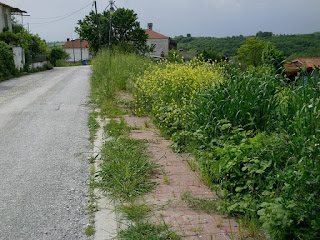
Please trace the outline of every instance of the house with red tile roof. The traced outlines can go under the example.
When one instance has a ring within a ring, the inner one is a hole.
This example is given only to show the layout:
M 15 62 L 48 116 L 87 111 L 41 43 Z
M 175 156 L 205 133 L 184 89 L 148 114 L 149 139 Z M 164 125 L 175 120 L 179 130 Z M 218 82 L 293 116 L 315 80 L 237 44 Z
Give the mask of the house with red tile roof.
M 12 7 L 8 5 L 1 2 L 0 3 L 0 33 L 4 31 L 3 30 L 4 28 L 8 28 L 11 32 L 12 30 L 12 22 L 11 15 L 27 13 L 26 11 L 21 10 L 18 8 Z
M 147 44 L 149 46 L 155 45 L 153 46 L 155 46 L 154 51 L 155 52 L 150 53 L 150 55 L 161 56 L 166 55 L 170 49 L 170 39 L 169 37 L 154 31 L 153 30 L 153 25 L 152 23 L 148 23 L 148 29 L 145 30 L 148 35 Z
M 65 60 L 68 62 L 78 62 L 84 60 L 92 59 L 92 56 L 89 51 L 89 44 L 86 40 L 80 41 L 80 39 L 71 40 L 68 38 L 66 43 L 64 44 L 62 48 L 70 55 L 69 59 Z
M 310 72 L 314 70 L 316 68 L 320 69 L 320 57 L 316 57 L 312 58 L 297 58 L 293 60 L 286 63 L 285 64 L 284 66 L 286 74 L 290 79 L 294 80 L 294 77 L 299 73 L 297 72 L 305 71 Z

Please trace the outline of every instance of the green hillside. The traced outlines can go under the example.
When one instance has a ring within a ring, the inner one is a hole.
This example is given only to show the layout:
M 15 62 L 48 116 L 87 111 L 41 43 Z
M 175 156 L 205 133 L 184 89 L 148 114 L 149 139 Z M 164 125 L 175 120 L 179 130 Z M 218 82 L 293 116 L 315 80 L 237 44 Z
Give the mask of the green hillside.
M 271 33 L 265 33 L 259 32 L 257 34 L 261 40 L 270 41 L 274 45 L 280 50 L 283 51 L 286 57 L 320 57 L 320 32 L 309 34 L 281 35 L 274 35 Z M 178 44 L 178 49 L 202 51 L 204 49 L 210 50 L 210 49 L 229 57 L 232 56 L 237 55 L 237 49 L 242 45 L 246 43 L 246 40 L 244 36 L 240 35 L 240 36 L 227 37 L 223 38 L 207 37 L 190 37 L 178 36 L 174 38 Z
M 62 48 L 62 47 L 65 43 L 66 42 L 61 42 L 55 41 L 57 42 L 47 42 L 47 46 L 49 50 L 50 49 L 54 47 L 58 47 Z

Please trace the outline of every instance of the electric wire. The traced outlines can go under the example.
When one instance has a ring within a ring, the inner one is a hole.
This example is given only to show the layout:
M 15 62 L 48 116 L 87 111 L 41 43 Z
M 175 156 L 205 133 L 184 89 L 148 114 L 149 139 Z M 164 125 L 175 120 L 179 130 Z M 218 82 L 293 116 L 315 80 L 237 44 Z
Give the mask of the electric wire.
M 65 19 L 73 15 L 74 15 L 79 12 L 91 5 L 93 4 L 91 3 L 87 5 L 82 8 L 67 15 L 66 15 L 63 17 L 60 16 L 60 18 L 55 20 L 46 22 L 30 23 L 28 23 L 34 25 L 47 24 L 57 22 Z M 51 18 L 46 18 L 49 19 Z M 55 18 L 57 18 L 56 16 Z

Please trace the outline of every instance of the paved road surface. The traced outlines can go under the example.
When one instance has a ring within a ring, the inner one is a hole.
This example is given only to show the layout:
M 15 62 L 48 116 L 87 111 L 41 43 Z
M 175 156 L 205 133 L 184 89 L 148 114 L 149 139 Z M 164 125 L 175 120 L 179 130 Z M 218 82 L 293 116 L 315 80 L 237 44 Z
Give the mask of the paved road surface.
M 90 109 L 86 105 L 88 100 L 90 67 L 86 66 L 67 68 L 57 68 L 53 70 L 30 75 L 0 83 L 0 239 L 14 240 L 19 239 L 27 240 L 38 239 L 86 239 L 83 233 L 89 219 L 84 213 L 86 202 L 87 187 L 86 182 L 89 172 L 89 167 L 86 154 L 80 155 L 79 153 L 89 151 L 87 120 L 87 115 Z

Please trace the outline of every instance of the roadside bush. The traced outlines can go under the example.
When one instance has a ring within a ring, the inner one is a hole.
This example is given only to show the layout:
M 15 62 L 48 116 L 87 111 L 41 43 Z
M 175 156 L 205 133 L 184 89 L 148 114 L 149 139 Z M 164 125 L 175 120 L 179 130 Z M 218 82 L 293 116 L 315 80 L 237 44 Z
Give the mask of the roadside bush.
M 222 68 L 216 64 L 210 64 L 196 60 L 190 61 L 189 65 L 164 61 L 160 62 L 155 66 L 151 66 L 133 83 L 134 87 L 134 94 L 136 102 L 136 113 L 151 112 L 161 128 L 169 135 L 176 131 L 184 128 L 186 121 L 186 114 L 189 108 L 195 93 L 205 88 L 211 88 L 223 80 Z
M 4 80 L 12 76 L 14 76 L 18 74 L 18 70 L 15 68 L 13 52 L 12 51 L 7 44 L 1 41 L 0 42 L 0 81 L 3 80 Z
M 51 49 L 48 56 L 49 60 L 53 66 L 56 66 L 57 65 L 57 61 L 60 60 L 64 60 L 68 58 L 69 56 L 69 54 L 64 50 L 58 47 L 55 47 Z

